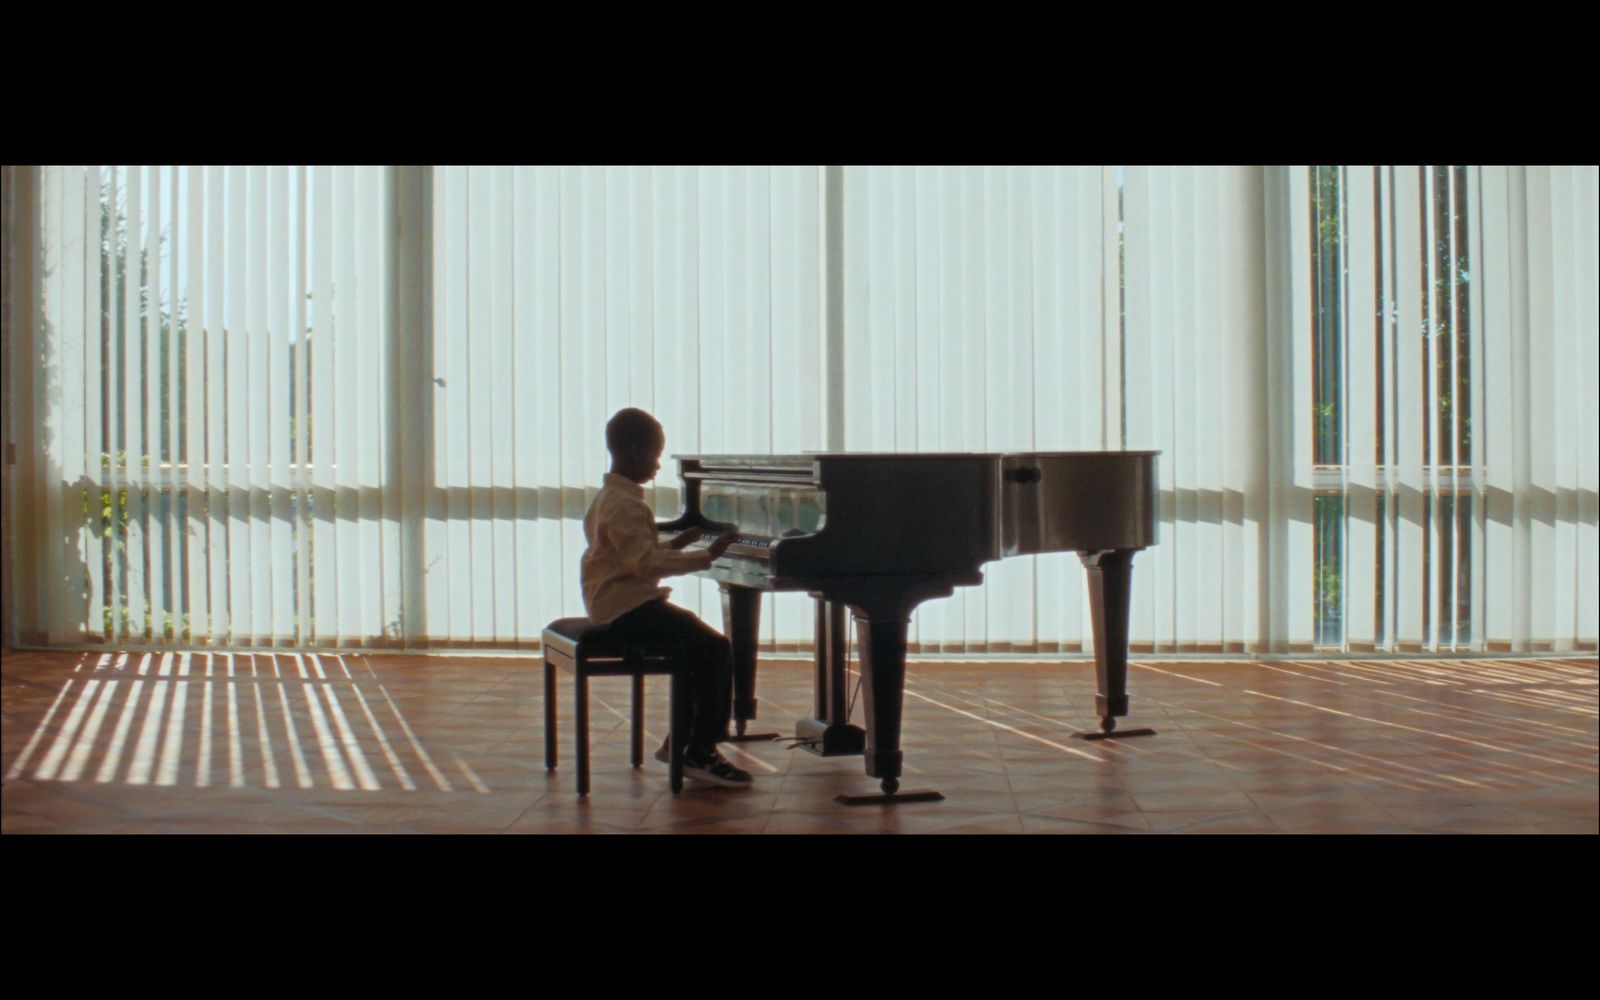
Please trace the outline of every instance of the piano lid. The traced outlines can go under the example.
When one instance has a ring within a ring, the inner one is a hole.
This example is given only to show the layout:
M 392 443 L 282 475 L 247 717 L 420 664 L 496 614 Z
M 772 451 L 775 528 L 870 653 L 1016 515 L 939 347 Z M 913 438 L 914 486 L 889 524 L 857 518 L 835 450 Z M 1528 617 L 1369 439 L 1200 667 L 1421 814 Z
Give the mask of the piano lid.
M 687 511 L 737 526 L 742 532 L 781 538 L 797 531 L 804 534 L 774 546 L 773 570 L 780 575 L 813 578 L 831 575 L 972 573 L 986 561 L 1030 553 L 1142 548 L 1156 542 L 1158 451 L 1051 452 L 818 452 L 784 455 L 676 455 L 687 489 Z

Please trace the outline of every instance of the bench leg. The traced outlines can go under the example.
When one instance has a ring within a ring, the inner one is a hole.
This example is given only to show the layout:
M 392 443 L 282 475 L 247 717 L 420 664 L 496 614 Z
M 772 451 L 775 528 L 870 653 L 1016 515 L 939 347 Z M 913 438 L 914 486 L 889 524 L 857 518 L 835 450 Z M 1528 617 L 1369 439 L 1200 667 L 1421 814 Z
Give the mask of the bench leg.
M 587 796 L 590 790 L 589 756 L 588 703 L 588 679 L 580 667 L 576 672 L 574 683 L 575 693 L 575 728 L 576 734 L 575 747 L 578 782 L 578 795 Z
M 557 749 L 556 683 L 554 665 L 547 657 L 544 662 L 544 712 L 545 734 L 545 761 L 547 770 L 553 770 L 557 765 L 558 758 Z
M 673 794 L 681 793 L 683 786 L 684 751 L 688 730 L 688 705 L 687 692 L 678 672 L 671 674 L 669 715 L 670 729 L 669 787 Z
M 631 748 L 632 766 L 636 769 L 642 767 L 643 757 L 644 698 L 644 676 L 636 673 L 632 679 L 632 721 Z

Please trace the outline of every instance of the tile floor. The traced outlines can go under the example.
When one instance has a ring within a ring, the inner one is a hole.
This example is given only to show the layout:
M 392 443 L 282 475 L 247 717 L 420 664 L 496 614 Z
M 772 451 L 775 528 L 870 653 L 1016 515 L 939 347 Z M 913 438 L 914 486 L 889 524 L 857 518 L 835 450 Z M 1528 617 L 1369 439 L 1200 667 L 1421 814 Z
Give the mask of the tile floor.
M 544 769 L 540 663 L 534 658 L 449 656 L 16 652 L 4 658 L 0 833 L 692 833 L 775 834 L 968 833 L 1600 833 L 1596 658 L 1423 661 L 1212 662 L 1149 659 L 1130 668 L 1133 710 L 1124 727 L 1153 726 L 1159 735 L 1120 742 L 1072 740 L 1071 732 L 1092 728 L 1093 666 L 1085 662 L 913 663 L 906 691 L 903 789 L 939 789 L 944 802 L 850 808 L 833 802 L 837 794 L 877 791 L 857 758 L 819 758 L 779 743 L 725 746 L 725 753 L 757 777 L 753 789 L 733 790 L 690 785 L 680 797 L 668 793 L 664 765 L 628 766 L 627 679 L 593 681 L 593 794 L 585 801 L 575 796 L 569 728 L 563 729 L 559 769 Z M 772 659 L 761 667 L 759 728 L 787 733 L 810 702 L 810 664 Z M 658 744 L 665 713 L 665 684 L 650 688 L 648 747 Z M 570 722 L 570 685 L 561 679 L 563 722 Z

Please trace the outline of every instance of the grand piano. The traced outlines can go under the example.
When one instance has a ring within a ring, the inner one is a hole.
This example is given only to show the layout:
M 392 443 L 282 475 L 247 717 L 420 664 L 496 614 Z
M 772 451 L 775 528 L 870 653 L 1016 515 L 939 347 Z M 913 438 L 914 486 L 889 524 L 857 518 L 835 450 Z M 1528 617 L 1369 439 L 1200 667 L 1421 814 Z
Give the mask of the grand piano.
M 684 499 L 683 514 L 656 527 L 667 535 L 698 527 L 704 543 L 731 530 L 737 539 L 704 575 L 720 582 L 725 629 L 734 653 L 733 717 L 739 735 L 756 716 L 754 685 L 762 592 L 802 591 L 817 599 L 815 715 L 796 726 L 804 746 L 824 755 L 863 753 L 866 775 L 879 779 L 884 795 L 846 797 L 853 802 L 914 797 L 898 791 L 903 759 L 900 743 L 908 623 L 918 604 L 982 582 L 983 563 L 1016 555 L 1076 550 L 1087 570 L 1097 676 L 1096 710 L 1104 737 L 1127 712 L 1126 667 L 1132 557 L 1157 541 L 1157 451 L 1118 452 L 723 455 L 677 455 Z M 854 618 L 866 729 L 848 723 L 844 665 L 846 608 Z

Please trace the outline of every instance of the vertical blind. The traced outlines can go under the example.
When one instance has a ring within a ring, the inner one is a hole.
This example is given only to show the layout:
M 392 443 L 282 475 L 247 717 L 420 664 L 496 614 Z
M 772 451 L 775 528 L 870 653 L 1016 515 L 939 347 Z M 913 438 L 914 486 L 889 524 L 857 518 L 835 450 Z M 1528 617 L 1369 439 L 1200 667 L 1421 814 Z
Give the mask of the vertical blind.
M 1135 558 L 1132 641 L 1158 650 L 1213 651 L 1253 649 L 1263 637 L 1259 598 L 1267 584 L 1261 558 L 1268 509 L 1267 480 L 1268 421 L 1259 246 L 1261 228 L 1260 195 L 1254 172 L 1231 168 L 1132 168 L 1124 179 L 1125 329 L 1123 377 L 1127 448 L 1161 450 L 1161 542 Z
M 383 426 L 368 415 L 378 396 L 383 322 L 383 172 L 375 169 L 78 167 L 40 170 L 37 293 L 37 510 L 45 526 L 38 630 L 50 643 L 95 638 L 128 643 L 298 644 L 338 635 L 380 636 L 384 594 L 377 508 L 361 506 L 380 478 Z
M 1007 168 L 847 168 L 844 175 L 845 351 L 845 445 L 849 450 L 922 452 L 1094 450 L 1119 447 L 1120 428 L 1114 402 L 1102 389 L 1117 382 L 1115 308 L 1105 308 L 1115 292 L 1115 258 L 1106 256 L 1108 231 L 1115 238 L 1115 176 L 1099 168 L 1035 169 Z M 984 567 L 985 584 L 921 606 L 913 620 L 912 648 L 926 651 L 1011 650 L 1076 650 L 1088 648 L 1090 627 L 1081 565 L 1070 555 L 1005 559 Z
M 415 388 L 430 397 L 433 415 L 431 474 L 426 491 L 425 620 L 414 637 L 451 644 L 531 644 L 554 616 L 583 613 L 576 571 L 585 546 L 581 520 L 608 466 L 603 427 L 615 410 L 634 405 L 652 412 L 665 426 L 668 453 L 778 453 L 822 447 L 819 258 L 819 168 L 440 168 L 434 172 L 433 327 L 431 345 L 433 382 Z M 764 619 L 768 640 L 810 635 L 805 598 L 782 594 Z M 676 601 L 720 622 L 716 585 L 692 576 L 671 579 Z M 675 463 L 664 457 L 661 479 L 646 495 L 663 519 L 681 512 Z
M 1319 381 L 1314 487 L 1331 516 L 1319 521 L 1338 573 L 1323 573 L 1323 599 L 1337 606 L 1342 629 L 1329 630 L 1324 644 L 1355 650 L 1565 650 L 1594 645 L 1596 633 L 1596 338 L 1596 168 L 1345 167 L 1292 174 L 1292 212 L 1311 228 L 1327 266 L 1295 317 L 1295 339 L 1310 343 L 1316 326 Z
M 663 420 L 670 452 L 794 452 L 825 447 L 903 451 L 1161 449 L 1161 543 L 1135 558 L 1134 644 L 1156 650 L 1593 648 L 1596 634 L 1595 168 L 1548 168 L 846 168 L 834 216 L 822 168 L 69 168 L 15 168 L 7 299 L 14 356 L 34 362 L 7 390 L 21 455 L 14 479 L 17 619 L 24 642 L 196 645 L 531 645 L 548 619 L 577 612 L 581 518 L 606 466 L 602 426 L 616 408 L 641 405 Z M 1088 618 L 1077 559 L 1054 555 L 990 563 L 985 586 L 922 606 L 912 640 L 925 651 L 1086 649 Z M 812 619 L 804 597 L 768 599 L 767 641 L 794 647 L 809 640 Z M 715 585 L 681 577 L 677 599 L 716 622 Z M 663 517 L 680 506 L 671 461 L 650 499 Z M 838 385 L 825 378 L 833 349 L 844 352 Z M 841 308 L 843 329 L 824 330 L 829 307 Z

